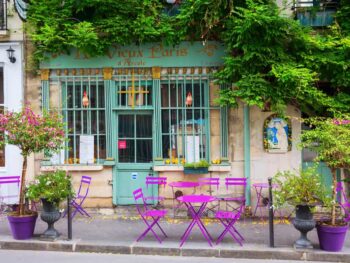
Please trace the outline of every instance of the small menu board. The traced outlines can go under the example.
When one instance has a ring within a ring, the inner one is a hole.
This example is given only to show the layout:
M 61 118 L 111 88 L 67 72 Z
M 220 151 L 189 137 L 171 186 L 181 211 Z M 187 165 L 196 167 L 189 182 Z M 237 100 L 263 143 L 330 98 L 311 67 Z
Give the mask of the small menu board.
M 94 162 L 94 136 L 92 135 L 81 135 L 80 138 L 80 149 L 79 153 L 80 157 L 80 164 L 93 164 Z

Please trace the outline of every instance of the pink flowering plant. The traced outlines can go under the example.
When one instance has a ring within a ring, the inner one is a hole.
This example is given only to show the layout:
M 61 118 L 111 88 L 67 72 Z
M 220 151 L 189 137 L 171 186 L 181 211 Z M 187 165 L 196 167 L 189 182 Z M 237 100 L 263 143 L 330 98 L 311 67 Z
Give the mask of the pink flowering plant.
M 62 116 L 55 112 L 45 112 L 41 115 L 35 114 L 29 105 L 25 105 L 20 112 L 14 112 L 10 111 L 0 114 L 0 145 L 1 147 L 7 144 L 15 145 L 20 148 L 23 157 L 22 172 L 22 177 L 20 189 L 19 212 L 20 216 L 25 214 L 24 206 L 25 198 L 25 182 L 27 163 L 27 157 L 32 153 L 36 153 L 44 151 L 52 153 L 57 151 L 62 148 L 65 141 L 64 124 L 62 120 Z

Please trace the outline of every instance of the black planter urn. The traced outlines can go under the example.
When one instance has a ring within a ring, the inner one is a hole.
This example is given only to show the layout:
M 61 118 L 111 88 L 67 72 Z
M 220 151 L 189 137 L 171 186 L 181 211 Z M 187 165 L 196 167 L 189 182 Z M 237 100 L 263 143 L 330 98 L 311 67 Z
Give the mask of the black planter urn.
M 308 232 L 315 228 L 316 223 L 310 210 L 310 207 L 307 205 L 297 205 L 296 208 L 296 216 L 293 222 L 294 227 L 301 233 L 300 238 L 294 243 L 294 247 L 297 248 L 305 249 L 305 248 L 309 249 L 313 248 L 313 247 L 312 243 L 308 240 L 307 235 Z
M 42 220 L 48 224 L 48 228 L 47 229 L 41 236 L 41 238 L 46 239 L 56 239 L 60 235 L 58 231 L 54 228 L 54 223 L 59 220 L 60 216 L 61 218 L 61 213 L 60 213 L 56 204 L 57 203 L 47 201 L 46 199 L 41 199 L 43 207 L 43 210 L 40 216 Z

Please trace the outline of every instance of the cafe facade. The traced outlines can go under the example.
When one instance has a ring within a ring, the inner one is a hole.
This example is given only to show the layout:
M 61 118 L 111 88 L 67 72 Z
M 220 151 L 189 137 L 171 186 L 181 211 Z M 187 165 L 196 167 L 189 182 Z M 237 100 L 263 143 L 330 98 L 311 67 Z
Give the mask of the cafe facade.
M 75 182 L 80 182 L 80 175 L 90 175 L 92 179 L 87 206 L 94 207 L 107 207 L 134 204 L 132 191 L 141 186 L 148 194 L 165 196 L 169 202 L 173 196 L 170 187 L 145 186 L 145 179 L 148 175 L 167 177 L 167 182 L 180 181 L 196 181 L 201 177 L 221 177 L 223 182 L 225 177 L 245 177 L 249 180 L 246 191 L 247 205 L 254 205 L 255 195 L 254 190 L 251 186 L 255 182 L 265 182 L 279 170 L 298 168 L 301 163 L 301 153 L 296 147 L 296 142 L 300 129 L 300 124 L 296 117 L 300 117 L 300 110 L 289 105 L 287 109 L 288 120 L 282 120 L 269 111 L 262 111 L 256 107 L 250 107 L 241 103 L 234 109 L 219 106 L 217 100 L 220 89 L 227 88 L 216 84 L 213 74 L 223 65 L 224 47 L 219 42 L 183 42 L 177 46 L 168 46 L 158 43 L 151 43 L 111 48 L 105 56 L 92 58 L 85 56 L 78 51 L 73 51 L 69 54 L 54 54 L 46 61 L 41 64 L 41 88 L 42 108 L 48 110 L 57 110 L 61 112 L 66 123 L 67 141 L 64 150 L 52 156 L 46 156 L 40 163 L 40 171 L 47 171 L 61 168 L 72 174 Z M 200 174 L 188 174 L 184 172 L 184 164 L 202 161 L 206 160 L 210 165 L 207 172 Z M 209 189 L 197 189 L 196 191 L 205 192 Z M 225 191 L 225 187 L 220 187 L 219 191 Z M 182 190 L 192 192 L 192 189 Z

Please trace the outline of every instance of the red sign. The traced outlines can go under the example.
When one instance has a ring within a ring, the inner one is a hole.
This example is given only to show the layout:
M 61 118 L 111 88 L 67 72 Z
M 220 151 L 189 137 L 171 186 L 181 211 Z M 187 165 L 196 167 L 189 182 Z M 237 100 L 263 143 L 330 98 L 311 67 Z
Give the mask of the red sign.
M 126 149 L 127 148 L 126 145 L 126 140 L 119 140 L 118 143 L 118 149 Z

